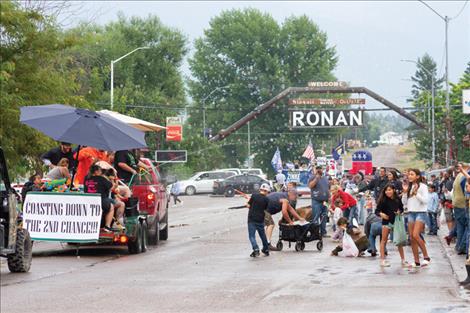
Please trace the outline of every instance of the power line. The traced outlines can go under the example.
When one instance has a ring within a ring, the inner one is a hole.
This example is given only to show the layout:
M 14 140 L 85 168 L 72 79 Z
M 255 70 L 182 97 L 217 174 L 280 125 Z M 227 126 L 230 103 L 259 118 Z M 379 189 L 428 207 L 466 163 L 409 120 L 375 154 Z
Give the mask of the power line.
M 466 0 L 463 6 L 457 15 L 451 18 L 452 20 L 458 18 L 460 15 L 464 10 L 468 2 L 468 0 Z

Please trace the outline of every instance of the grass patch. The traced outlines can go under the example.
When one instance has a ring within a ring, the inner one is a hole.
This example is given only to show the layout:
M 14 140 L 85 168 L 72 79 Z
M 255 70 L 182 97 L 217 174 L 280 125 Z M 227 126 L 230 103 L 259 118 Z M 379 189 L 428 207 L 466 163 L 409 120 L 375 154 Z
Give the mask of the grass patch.
M 425 160 L 421 160 L 417 159 L 416 148 L 414 144 L 412 143 L 407 143 L 406 145 L 402 146 L 397 149 L 398 163 L 400 168 L 404 169 L 409 168 L 417 168 L 422 170 L 426 168 Z

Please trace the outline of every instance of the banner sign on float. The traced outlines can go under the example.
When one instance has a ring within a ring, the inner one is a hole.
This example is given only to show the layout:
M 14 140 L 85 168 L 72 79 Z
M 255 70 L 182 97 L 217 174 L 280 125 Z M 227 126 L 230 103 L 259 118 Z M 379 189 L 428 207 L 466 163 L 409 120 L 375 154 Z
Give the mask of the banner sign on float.
M 363 127 L 363 110 L 316 110 L 294 109 L 289 109 L 290 125 L 293 128 L 321 127 L 325 128 L 334 127 Z
M 71 242 L 94 242 L 98 240 L 100 231 L 101 216 L 102 212 L 101 207 L 101 196 L 97 194 L 69 193 L 33 192 L 29 192 L 26 197 L 23 207 L 23 227 L 29 231 L 32 240 L 56 241 Z

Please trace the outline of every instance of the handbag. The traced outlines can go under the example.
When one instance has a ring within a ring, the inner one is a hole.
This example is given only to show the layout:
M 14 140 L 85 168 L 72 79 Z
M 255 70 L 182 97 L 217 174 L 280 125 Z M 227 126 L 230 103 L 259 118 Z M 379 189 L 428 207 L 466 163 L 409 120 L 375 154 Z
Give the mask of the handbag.
M 404 220 L 402 215 L 396 215 L 394 224 L 393 225 L 393 243 L 397 246 L 402 246 L 406 245 L 407 241 L 407 235 L 405 229 L 405 225 Z

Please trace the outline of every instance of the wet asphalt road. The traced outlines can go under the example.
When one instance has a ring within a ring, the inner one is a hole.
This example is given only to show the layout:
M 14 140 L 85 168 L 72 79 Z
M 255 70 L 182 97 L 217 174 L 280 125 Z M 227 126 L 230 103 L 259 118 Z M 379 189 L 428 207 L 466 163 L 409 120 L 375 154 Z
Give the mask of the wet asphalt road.
M 328 238 L 322 253 L 317 251 L 315 242 L 306 244 L 306 251 L 297 252 L 285 244 L 283 252 L 272 252 L 270 257 L 248 258 L 251 250 L 247 237 L 246 210 L 227 210 L 229 206 L 244 204 L 243 198 L 236 197 L 231 199 L 202 195 L 184 198 L 183 206 L 171 207 L 169 240 L 143 254 L 129 256 L 125 248 L 81 248 L 77 257 L 76 250 L 59 244 L 36 243 L 31 273 L 21 274 L 9 274 L 5 262 L 1 263 L 1 312 L 230 312 L 470 312 L 470 304 L 463 299 L 448 261 L 437 238 L 427 238 L 433 263 L 429 268 L 412 271 L 401 269 L 398 253 L 389 245 L 391 268 L 381 269 L 378 260 L 370 257 L 354 258 L 331 257 L 329 253 L 335 246 Z M 407 248 L 406 253 L 411 259 L 411 251 Z M 308 202 L 302 199 L 298 205 Z M 273 238 L 277 238 L 277 229 Z

